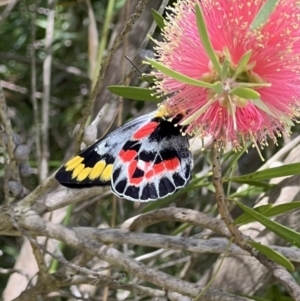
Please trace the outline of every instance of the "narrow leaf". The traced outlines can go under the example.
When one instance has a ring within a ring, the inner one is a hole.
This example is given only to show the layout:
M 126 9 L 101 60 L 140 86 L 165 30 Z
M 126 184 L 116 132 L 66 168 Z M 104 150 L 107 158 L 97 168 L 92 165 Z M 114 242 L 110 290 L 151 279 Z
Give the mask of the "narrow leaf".
M 280 204 L 275 206 L 273 206 L 266 211 L 268 212 L 265 212 L 265 215 L 269 217 L 274 216 L 285 213 L 292 210 L 299 209 L 300 207 L 300 201 L 295 201 L 288 203 L 284 204 Z
M 134 87 L 123 86 L 113 85 L 108 87 L 108 90 L 113 93 L 119 96 L 126 98 L 135 100 L 146 101 L 158 102 L 161 100 L 151 94 L 153 93 L 150 89 L 146 88 Z
M 258 207 L 252 208 L 256 211 L 257 211 L 267 217 L 271 217 L 286 213 L 287 212 L 300 208 L 300 202 L 298 201 L 294 201 L 289 203 L 272 206 L 272 204 L 263 205 Z M 246 213 L 244 213 L 236 219 L 235 219 L 234 223 L 237 224 L 241 225 L 242 224 L 246 224 L 255 220 L 250 214 Z
M 155 68 L 164 74 L 171 77 L 172 78 L 179 81 L 180 82 L 195 86 L 212 89 L 214 89 L 214 85 L 206 82 L 197 80 L 187 76 L 183 74 L 173 70 L 166 66 L 161 63 L 160 63 L 153 59 L 147 59 L 148 62 Z
M 165 21 L 163 17 L 159 14 L 159 12 L 154 9 L 152 9 L 151 12 L 152 12 L 152 16 L 155 21 L 157 25 L 160 29 L 163 29 L 165 25 Z
M 236 95 L 242 98 L 247 99 L 258 99 L 260 96 L 260 94 L 256 91 L 252 89 L 248 88 L 240 87 L 238 87 L 231 90 L 230 94 Z
M 199 34 L 202 44 L 202 45 L 206 52 L 219 76 L 222 77 L 222 70 L 218 59 L 215 53 L 210 40 L 205 22 L 202 10 L 198 2 L 196 5 L 196 13 L 197 25 Z
M 252 242 L 248 242 L 248 243 L 260 252 L 265 255 L 270 259 L 282 266 L 286 268 L 288 271 L 293 272 L 295 269 L 292 263 L 284 256 L 280 253 L 270 248 L 269 247 L 256 242 L 250 241 Z
M 88 49 L 89 69 L 89 76 L 91 80 L 93 80 L 93 76 L 97 66 L 98 43 L 98 36 L 97 25 L 95 16 L 93 8 L 91 4 L 90 0 L 86 0 L 86 2 L 88 13 L 89 20 L 88 31 Z
M 234 78 L 238 78 L 237 77 L 241 72 L 245 71 L 244 69 L 245 67 L 248 63 L 251 57 L 252 51 L 253 50 L 250 50 L 246 52 L 242 57 L 239 62 L 234 75 Z
M 259 98 L 253 100 L 253 104 L 266 113 L 271 116 L 277 118 L 274 114 L 265 103 L 264 101 L 263 101 Z
M 255 220 L 249 213 L 245 212 L 245 213 L 241 215 L 237 218 L 234 220 L 234 224 L 239 225 L 241 225 L 246 224 L 250 222 L 255 221 Z M 272 206 L 272 204 L 268 204 L 260 206 L 254 208 L 252 209 L 264 215 Z
M 276 234 L 280 237 L 294 245 L 295 245 L 300 248 L 300 233 L 297 232 L 289 228 L 269 219 L 268 218 L 252 209 L 237 201 L 233 200 L 233 202 L 243 209 L 243 210 L 251 215 L 254 219 L 262 224 L 268 229 Z
M 224 80 L 226 79 L 229 72 L 230 65 L 230 61 L 226 58 L 225 59 L 222 66 L 222 79 Z
M 234 193 L 229 196 L 228 198 L 230 199 L 242 197 L 252 197 L 256 195 L 258 195 L 270 189 L 266 189 L 265 187 L 259 186 L 249 186 L 248 188 Z
M 267 0 L 264 5 L 263 5 L 254 19 L 250 27 L 250 29 L 254 30 L 263 25 L 264 25 L 274 10 L 276 5 L 279 0 Z
M 267 180 L 278 177 L 288 176 L 300 174 L 300 163 L 295 163 L 291 164 L 287 164 L 279 167 L 271 168 L 265 170 L 259 171 L 230 179 L 231 181 L 244 183 L 246 181 L 256 181 Z

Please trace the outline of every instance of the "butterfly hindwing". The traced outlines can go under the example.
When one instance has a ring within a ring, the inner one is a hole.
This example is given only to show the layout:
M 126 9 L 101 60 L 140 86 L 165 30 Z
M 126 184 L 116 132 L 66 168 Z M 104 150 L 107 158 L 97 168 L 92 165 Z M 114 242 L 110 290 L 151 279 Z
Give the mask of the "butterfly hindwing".
M 143 125 L 134 132 L 131 138 L 123 146 L 116 158 L 113 168 L 113 172 L 111 186 L 114 193 L 121 197 L 135 201 L 140 201 L 144 202 L 158 199 L 172 194 L 186 185 L 190 178 L 193 161 L 189 148 L 188 140 L 180 131 L 180 126 L 175 127 L 176 120 L 168 121 L 160 117 L 155 117 L 150 121 Z
M 117 156 L 121 150 L 125 142 L 132 137 L 137 128 L 151 120 L 152 114 L 148 114 L 137 118 L 129 122 L 87 148 L 78 155 L 69 160 L 64 166 L 59 169 L 55 176 L 58 181 L 63 185 L 70 188 L 81 188 L 95 186 L 109 185 L 111 182 L 111 177 L 114 163 Z

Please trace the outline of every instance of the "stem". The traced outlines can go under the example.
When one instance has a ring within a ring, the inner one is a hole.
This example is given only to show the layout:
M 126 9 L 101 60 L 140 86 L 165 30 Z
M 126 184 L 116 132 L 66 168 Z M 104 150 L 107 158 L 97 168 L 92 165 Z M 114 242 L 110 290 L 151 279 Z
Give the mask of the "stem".
M 242 233 L 238 229 L 234 224 L 227 205 L 227 201 L 224 190 L 223 186 L 220 159 L 220 153 L 218 144 L 215 139 L 212 145 L 212 157 L 211 155 L 212 160 L 213 182 L 216 191 L 215 194 L 217 204 L 219 212 L 222 218 L 233 237 L 235 242 L 240 246 L 242 245 L 244 249 L 247 242 L 244 242 Z

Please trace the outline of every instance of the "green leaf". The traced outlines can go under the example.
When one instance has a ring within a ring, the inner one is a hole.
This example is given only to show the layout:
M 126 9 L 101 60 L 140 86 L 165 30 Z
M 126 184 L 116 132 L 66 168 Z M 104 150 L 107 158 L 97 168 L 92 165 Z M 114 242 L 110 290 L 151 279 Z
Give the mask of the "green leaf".
M 254 296 L 250 296 L 242 294 L 239 294 L 239 296 L 245 297 L 251 300 L 258 301 L 273 301 L 271 300 L 266 298 Z M 282 299 L 281 301 L 283 301 Z
M 221 66 L 212 46 L 208 33 L 206 25 L 201 7 L 197 1 L 196 8 L 196 13 L 197 25 L 199 34 L 202 44 L 202 45 L 206 52 L 219 76 L 222 77 L 222 71 Z
M 242 98 L 247 99 L 258 99 L 260 96 L 260 94 L 256 91 L 252 89 L 243 87 L 239 87 L 232 89 L 230 92 L 230 94 L 236 95 Z
M 264 5 L 263 5 L 254 19 L 251 25 L 250 24 L 250 29 L 254 30 L 263 25 L 264 25 L 274 10 L 276 5 L 279 0 L 267 0 Z
M 229 196 L 228 195 L 228 199 L 230 199 L 242 197 L 251 197 L 255 195 L 258 195 L 270 189 L 268 186 L 267 190 L 265 187 L 259 186 L 249 186 L 249 187 L 240 191 L 234 193 Z
M 259 98 L 252 100 L 253 104 L 266 113 L 271 116 L 277 118 L 276 116 L 265 103 L 264 101 Z
M 263 215 L 252 209 L 237 201 L 233 200 L 233 202 L 243 209 L 243 210 L 251 215 L 254 219 L 262 224 L 268 229 L 276 234 L 280 237 L 294 245 L 295 245 L 300 248 L 300 233 L 297 232 L 289 228 L 269 219 Z
M 252 209 L 259 212 L 263 214 L 264 216 L 269 217 L 277 216 L 277 215 L 285 213 L 300 208 L 300 202 L 298 201 L 294 201 L 289 203 L 272 206 L 272 204 L 263 205 Z M 246 224 L 255 220 L 250 214 L 246 213 L 245 213 L 240 216 L 233 222 L 236 224 Z
M 191 224 L 187 223 L 182 223 L 181 225 L 174 230 L 172 231 L 171 235 L 174 236 L 175 236 L 183 232 L 190 227 L 191 227 Z
M 230 61 L 225 57 L 222 67 L 222 77 L 220 77 L 224 80 L 226 79 L 230 69 Z
M 264 189 L 266 191 L 271 189 L 274 188 L 275 185 L 273 184 L 271 184 L 259 181 L 246 181 L 242 183 L 245 184 L 252 186 L 259 187 L 260 187 Z
M 269 247 L 253 241 L 248 242 L 248 243 L 260 252 L 265 255 L 270 259 L 277 263 L 278 264 L 284 267 L 289 271 L 292 272 L 295 270 L 293 264 L 284 256 L 280 253 L 270 248 Z
M 259 171 L 241 176 L 239 177 L 235 177 L 228 180 L 230 180 L 236 182 L 243 183 L 249 181 L 255 181 L 268 180 L 273 178 L 280 177 L 295 175 L 300 174 L 300 163 L 292 163 L 294 164 L 289 164 L 278 167 L 266 169 L 266 170 Z
M 153 92 L 149 89 L 147 88 L 133 87 L 114 85 L 108 87 L 108 90 L 113 93 L 117 95 L 125 98 L 143 101 L 148 101 L 157 102 L 161 101 L 159 100 L 161 99 L 151 95 Z
M 288 203 L 284 204 L 280 204 L 275 206 L 273 206 L 266 211 L 268 212 L 265 212 L 265 215 L 269 217 L 274 216 L 285 213 L 292 210 L 299 209 L 300 207 L 300 201 L 295 201 Z
M 244 70 L 245 67 L 248 63 L 251 57 L 252 51 L 253 50 L 248 50 L 242 57 L 239 62 L 234 75 L 234 79 L 238 77 L 237 76 L 242 72 L 246 70 Z
M 153 59 L 148 58 L 147 61 L 155 68 L 164 74 L 180 82 L 195 86 L 211 89 L 215 90 L 215 85 L 202 81 L 197 80 L 187 76 L 183 74 L 173 70 L 170 68 L 161 63 L 160 63 Z
M 156 78 L 154 75 L 147 74 L 143 74 L 140 78 L 139 76 L 138 79 L 144 82 L 153 83 L 155 82 Z
M 152 9 L 151 12 L 152 12 L 152 16 L 155 21 L 157 25 L 160 29 L 163 29 L 165 25 L 165 20 L 159 13 L 159 12 L 154 9 Z
M 242 149 L 244 150 L 238 152 L 232 151 L 230 151 L 224 154 L 222 160 L 222 162 L 226 162 L 227 163 L 222 165 L 224 165 L 224 169 L 223 173 L 224 177 L 231 172 L 232 168 L 236 166 L 238 161 L 242 156 L 245 153 L 246 149 Z
M 245 213 L 241 215 L 237 218 L 234 220 L 234 224 L 239 225 L 246 224 L 250 222 L 255 221 L 255 220 L 249 213 L 245 212 Z M 252 209 L 264 215 L 272 206 L 272 204 L 268 204 L 260 206 L 254 208 Z

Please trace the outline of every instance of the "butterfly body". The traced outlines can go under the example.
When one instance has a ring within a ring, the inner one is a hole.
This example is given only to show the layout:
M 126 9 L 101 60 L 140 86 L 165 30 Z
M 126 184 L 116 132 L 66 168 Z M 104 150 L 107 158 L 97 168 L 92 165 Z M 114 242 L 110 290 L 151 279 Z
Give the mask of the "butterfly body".
M 178 120 L 167 121 L 160 111 L 157 111 L 137 118 L 127 123 L 92 145 L 66 163 L 56 174 L 56 179 L 63 185 L 72 188 L 81 188 L 95 186 L 110 185 L 112 190 L 117 196 L 134 201 L 151 201 L 171 195 L 187 184 L 190 178 L 193 164 L 192 158 L 187 137 L 182 135 L 181 127 L 177 126 Z

